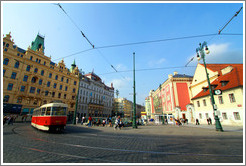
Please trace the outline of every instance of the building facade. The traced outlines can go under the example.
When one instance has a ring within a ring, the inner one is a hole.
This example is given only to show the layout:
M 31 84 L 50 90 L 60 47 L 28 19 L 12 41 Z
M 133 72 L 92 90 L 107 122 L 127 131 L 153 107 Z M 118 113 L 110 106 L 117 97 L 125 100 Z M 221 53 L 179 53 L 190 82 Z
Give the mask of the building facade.
M 79 118 L 92 116 L 92 117 L 96 118 L 100 118 L 107 117 L 112 115 L 113 106 L 114 98 L 114 88 L 112 83 L 111 82 L 111 87 L 108 86 L 103 83 L 100 77 L 95 74 L 93 71 L 89 73 L 81 76 L 79 87 L 77 115 Z
M 149 95 L 149 99 L 151 110 L 151 118 L 155 119 L 156 124 L 157 123 L 163 123 L 166 119 L 169 123 L 173 123 L 173 119 L 176 118 L 176 119 L 181 118 L 191 120 L 191 117 L 190 112 L 187 112 L 187 108 L 186 106 L 191 102 L 190 98 L 191 98 L 190 86 L 193 77 L 188 75 L 183 74 L 179 74 L 176 72 L 174 72 L 174 75 L 170 74 L 168 75 L 168 79 L 155 90 L 151 90 Z
M 76 94 L 78 87 L 79 77 L 78 68 L 74 67 L 71 71 L 65 67 L 64 61 L 62 60 L 57 64 L 51 61 L 50 57 L 45 56 L 44 49 L 44 37 L 38 34 L 27 50 L 22 49 L 16 46 L 12 38 L 10 33 L 3 38 L 3 108 L 4 114 L 12 113 L 17 114 L 32 114 L 33 109 L 50 102 L 55 100 L 59 100 L 69 105 L 68 106 L 69 114 L 73 114 L 74 110 L 75 110 Z
M 207 64 L 207 69 L 210 77 L 211 87 L 214 94 L 214 98 L 217 109 L 218 116 L 222 125 L 232 125 L 243 126 L 243 122 L 244 112 L 245 111 L 243 103 L 243 64 Z M 198 64 L 195 72 L 194 79 L 191 86 L 191 91 L 194 96 L 192 99 L 194 105 L 195 113 L 195 118 L 199 119 L 200 123 L 206 124 L 209 117 L 214 121 L 214 114 L 209 91 L 204 65 L 202 64 Z M 215 93 L 216 89 L 223 93 Z
M 114 101 L 114 111 L 116 116 L 118 115 L 122 117 L 131 119 L 132 117 L 133 103 L 125 98 L 115 98 Z

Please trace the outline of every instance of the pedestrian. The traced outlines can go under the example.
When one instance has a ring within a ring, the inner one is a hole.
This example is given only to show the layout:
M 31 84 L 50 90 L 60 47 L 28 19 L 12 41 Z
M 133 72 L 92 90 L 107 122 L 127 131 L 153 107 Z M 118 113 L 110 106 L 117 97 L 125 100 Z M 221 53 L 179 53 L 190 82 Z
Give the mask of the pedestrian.
M 118 117 L 115 121 L 114 131 L 115 130 L 118 128 L 119 128 L 120 120 L 120 116 L 118 116 Z
M 89 121 L 89 122 L 88 126 L 91 127 L 92 125 L 92 117 L 90 115 L 88 119 Z
M 22 116 L 22 123 L 24 119 L 24 116 Z
M 3 122 L 3 126 L 7 121 L 8 120 L 7 116 L 4 116 Z
M 196 118 L 196 125 L 200 125 L 198 118 L 197 120 Z
M 207 122 L 209 126 L 210 125 L 209 118 L 207 118 Z
M 102 123 L 103 127 L 105 126 L 106 122 L 106 120 L 104 118 Z
M 212 125 L 212 121 L 210 117 L 209 118 L 209 124 Z
M 85 117 L 83 115 L 81 122 L 81 124 L 82 126 L 85 120 Z

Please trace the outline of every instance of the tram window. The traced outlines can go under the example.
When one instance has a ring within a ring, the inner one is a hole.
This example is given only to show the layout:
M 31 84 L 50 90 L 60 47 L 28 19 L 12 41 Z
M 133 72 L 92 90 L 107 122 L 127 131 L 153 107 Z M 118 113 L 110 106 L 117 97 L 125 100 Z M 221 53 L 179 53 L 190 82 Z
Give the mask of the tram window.
M 41 114 L 42 116 L 45 115 L 46 108 L 42 108 Z
M 67 108 L 65 107 L 53 107 L 52 110 L 52 115 L 66 115 L 66 112 Z
M 46 115 L 50 115 L 51 109 L 51 107 L 47 107 L 46 114 Z

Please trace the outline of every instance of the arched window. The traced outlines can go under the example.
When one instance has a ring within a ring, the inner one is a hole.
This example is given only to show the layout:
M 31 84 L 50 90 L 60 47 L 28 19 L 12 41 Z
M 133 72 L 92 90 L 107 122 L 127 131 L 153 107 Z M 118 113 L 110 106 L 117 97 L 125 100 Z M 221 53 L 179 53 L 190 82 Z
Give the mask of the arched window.
M 56 75 L 55 77 L 56 81 L 58 79 L 58 75 Z
M 34 73 L 37 73 L 38 71 L 37 67 L 36 69 L 35 67 Z
M 6 47 L 9 47 L 9 44 L 7 42 Z
M 19 68 L 19 62 L 18 61 L 16 62 L 14 67 L 17 68 Z
M 33 58 L 33 56 L 30 56 L 30 60 L 34 59 Z
M 5 58 L 3 63 L 4 65 L 8 65 L 9 61 L 9 59 L 7 58 Z
M 64 78 L 65 77 L 61 77 L 61 81 L 63 82 Z
M 30 65 L 28 65 L 26 69 L 26 71 L 30 71 Z
M 3 102 L 8 102 L 9 100 L 9 95 L 5 95 L 7 96 L 4 96 L 4 98 Z
M 41 73 L 42 77 L 44 74 L 44 70 L 42 70 Z

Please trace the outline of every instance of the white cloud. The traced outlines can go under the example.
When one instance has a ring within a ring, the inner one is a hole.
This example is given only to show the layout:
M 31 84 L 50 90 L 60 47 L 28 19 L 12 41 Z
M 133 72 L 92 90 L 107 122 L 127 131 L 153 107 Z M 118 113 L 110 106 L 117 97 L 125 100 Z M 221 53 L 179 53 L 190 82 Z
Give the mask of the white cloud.
M 152 60 L 148 62 L 148 65 L 151 67 L 158 65 L 164 64 L 163 63 L 167 60 L 164 58 L 162 58 L 158 60 Z
M 243 50 L 235 49 L 230 48 L 230 44 L 228 43 L 225 43 L 221 44 L 216 44 L 208 45 L 209 51 L 210 49 L 210 54 L 206 54 L 205 59 L 207 64 L 208 63 L 243 63 Z M 188 66 L 193 66 L 191 65 L 197 64 L 197 55 L 195 54 L 191 56 L 187 59 L 187 63 L 192 57 L 194 57 L 193 61 L 191 63 L 190 62 Z M 199 61 L 202 62 L 202 60 Z
M 117 64 L 116 66 L 116 70 L 121 71 L 127 70 L 128 69 L 127 66 L 126 66 L 122 64 Z
M 122 79 L 114 79 L 111 81 L 109 82 L 112 82 L 115 89 L 119 89 L 128 87 L 131 80 L 131 78 L 129 77 L 123 77 L 126 79 L 120 78 Z

